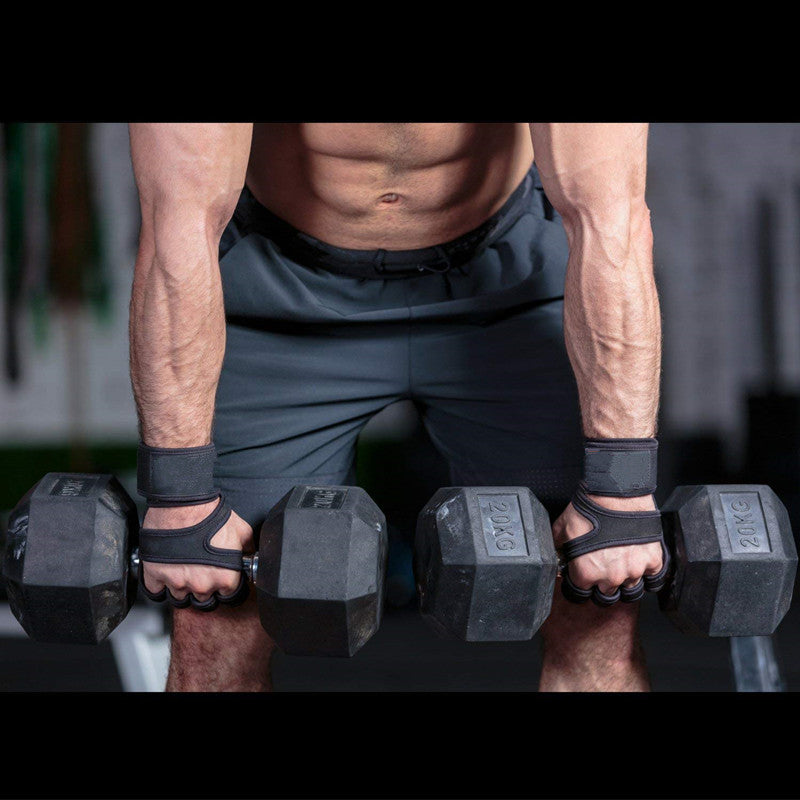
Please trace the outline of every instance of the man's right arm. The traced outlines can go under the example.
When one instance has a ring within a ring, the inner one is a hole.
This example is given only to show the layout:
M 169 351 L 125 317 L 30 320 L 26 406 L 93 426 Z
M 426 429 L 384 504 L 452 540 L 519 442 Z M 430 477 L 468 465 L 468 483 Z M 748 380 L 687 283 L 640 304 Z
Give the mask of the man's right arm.
M 131 376 L 142 442 L 152 447 L 183 448 L 210 444 L 215 398 L 225 347 L 225 325 L 218 251 L 221 234 L 232 215 L 244 184 L 253 126 L 249 123 L 177 124 L 136 123 L 130 126 L 131 151 L 142 216 L 130 311 L 130 344 Z M 217 588 L 222 591 L 236 585 L 239 576 L 217 567 L 148 564 L 145 574 L 149 591 L 158 592 L 165 583 L 178 599 L 189 590 L 202 600 Z M 218 501 L 175 508 L 148 508 L 144 526 L 162 529 L 190 526 L 207 517 Z M 213 545 L 240 549 L 247 540 L 246 524 L 235 515 L 213 538 Z
M 132 156 L 142 215 L 141 231 L 133 285 L 130 320 L 131 376 L 139 417 L 141 439 L 147 445 L 163 447 L 185 447 L 209 444 L 215 395 L 226 343 L 222 291 L 217 252 L 221 235 L 234 210 L 244 182 L 250 146 L 251 124 L 131 124 L 130 131 Z

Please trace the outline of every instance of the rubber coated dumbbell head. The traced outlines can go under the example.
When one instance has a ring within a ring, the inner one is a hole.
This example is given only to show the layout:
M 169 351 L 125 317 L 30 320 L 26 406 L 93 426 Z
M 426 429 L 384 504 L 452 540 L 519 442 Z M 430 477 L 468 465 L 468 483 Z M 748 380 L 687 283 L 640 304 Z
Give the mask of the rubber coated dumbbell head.
M 124 619 L 136 596 L 137 582 L 131 568 L 131 553 L 137 544 L 139 523 L 135 504 L 114 476 L 68 473 L 48 473 L 20 501 L 10 516 L 4 555 L 3 570 L 11 610 L 29 636 L 42 642 L 99 643 Z
M 258 568 L 255 581 L 262 625 L 285 653 L 296 655 L 352 656 L 378 629 L 382 615 L 388 542 L 385 516 L 362 488 L 341 486 L 319 487 L 298 486 L 285 495 L 269 513 L 260 531 Z
M 773 633 L 789 608 L 797 565 L 797 554 L 787 511 L 776 495 L 767 485 L 728 485 L 685 486 L 676 488 L 662 507 L 665 537 L 673 555 L 674 575 L 659 596 L 659 605 L 683 632 L 711 636 L 737 636 L 768 635 Z
M 557 570 L 557 562 L 548 515 L 543 506 L 527 487 L 449 487 L 438 490 L 419 515 L 417 522 L 414 565 L 422 615 L 437 631 L 468 641 L 511 641 L 531 639 L 549 613 Z

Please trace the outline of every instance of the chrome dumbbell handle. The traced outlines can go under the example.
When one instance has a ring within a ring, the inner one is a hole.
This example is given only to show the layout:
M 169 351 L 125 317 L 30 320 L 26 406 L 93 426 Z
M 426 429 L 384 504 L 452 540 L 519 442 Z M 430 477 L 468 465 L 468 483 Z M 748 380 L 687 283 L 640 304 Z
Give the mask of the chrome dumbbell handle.
M 255 583 L 257 574 L 258 564 L 258 553 L 251 556 L 242 556 L 242 570 L 251 582 Z M 140 563 L 138 548 L 132 552 L 130 559 L 130 568 L 133 575 L 138 579 Z

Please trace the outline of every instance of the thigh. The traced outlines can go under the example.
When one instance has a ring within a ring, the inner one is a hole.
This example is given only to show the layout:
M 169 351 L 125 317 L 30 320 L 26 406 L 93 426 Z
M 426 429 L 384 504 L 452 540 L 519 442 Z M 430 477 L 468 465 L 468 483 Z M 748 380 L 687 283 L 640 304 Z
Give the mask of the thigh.
M 580 479 L 582 459 L 582 438 L 576 382 L 565 350 L 563 331 L 563 301 L 559 299 L 538 304 L 494 321 L 420 333 L 412 354 L 423 378 L 419 384 L 423 419 L 435 445 L 449 461 L 453 485 L 528 485 L 554 516 L 563 510 Z
M 213 435 L 218 454 L 214 477 L 238 514 L 255 527 L 285 493 L 297 484 L 348 484 L 354 481 L 354 458 L 357 436 L 368 420 L 404 392 L 407 373 L 406 333 L 396 324 L 382 324 L 391 312 L 374 312 L 383 303 L 393 307 L 401 304 L 377 282 L 363 286 L 358 281 L 289 261 L 271 241 L 256 233 L 239 236 L 233 223 L 227 232 L 231 237 L 220 261 L 227 322 L 225 354 L 217 390 Z
M 327 331 L 279 331 L 228 324 L 225 356 L 217 392 L 214 428 L 214 440 L 218 454 L 215 470 L 216 481 L 239 514 L 254 527 L 283 495 L 297 484 L 353 484 L 355 444 L 362 428 L 373 415 L 398 398 L 399 389 L 392 375 L 393 362 L 405 355 L 401 345 L 388 336 L 362 331 L 350 334 Z

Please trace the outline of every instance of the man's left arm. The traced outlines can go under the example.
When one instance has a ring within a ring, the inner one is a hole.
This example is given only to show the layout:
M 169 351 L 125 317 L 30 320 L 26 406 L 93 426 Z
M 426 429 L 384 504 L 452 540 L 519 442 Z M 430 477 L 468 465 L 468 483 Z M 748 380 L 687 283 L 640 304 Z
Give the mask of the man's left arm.
M 645 200 L 647 124 L 616 124 L 532 123 L 531 128 L 535 159 L 546 195 L 563 219 L 569 247 L 564 310 L 565 342 L 578 387 L 584 435 L 589 441 L 601 440 L 600 448 L 631 447 L 634 455 L 617 463 L 645 464 L 652 455 L 645 452 L 655 434 L 659 395 L 661 343 L 660 311 L 653 272 L 651 219 Z M 570 579 L 579 588 L 588 589 L 595 585 L 605 594 L 612 594 L 618 586 L 633 587 L 642 576 L 657 573 L 662 566 L 661 545 L 652 542 L 598 549 L 575 558 L 570 564 Z M 595 495 L 588 492 L 589 500 L 606 509 L 628 512 L 653 511 L 656 507 L 651 493 L 632 496 Z M 571 503 L 553 527 L 557 545 L 588 532 L 593 526 Z M 655 519 L 649 519 L 649 529 L 654 530 Z M 618 440 L 638 440 L 627 444 Z

